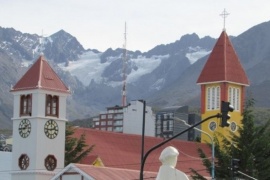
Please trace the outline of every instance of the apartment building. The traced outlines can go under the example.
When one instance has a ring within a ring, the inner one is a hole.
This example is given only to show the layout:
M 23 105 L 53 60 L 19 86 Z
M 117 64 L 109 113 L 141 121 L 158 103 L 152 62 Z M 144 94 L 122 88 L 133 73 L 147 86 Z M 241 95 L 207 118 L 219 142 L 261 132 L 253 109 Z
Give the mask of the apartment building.
M 143 113 L 144 105 L 143 101 L 139 100 L 135 100 L 130 102 L 127 106 L 119 106 L 107 107 L 107 109 L 105 112 L 101 112 L 98 117 L 93 119 L 94 123 L 93 122 L 94 129 L 98 129 L 99 130 L 116 132 L 128 134 L 136 134 L 141 135 L 142 133 L 143 119 Z M 154 137 L 155 135 L 155 116 L 150 106 L 145 106 L 145 135 Z
M 189 113 L 189 107 L 187 106 L 174 106 L 172 107 L 167 107 L 158 111 L 156 114 L 156 121 L 155 136 L 157 137 L 161 137 L 165 139 L 172 137 L 177 134 L 185 130 L 190 126 L 187 125 L 192 125 L 200 121 L 200 117 L 198 115 Z M 196 129 L 192 129 L 176 138 L 178 139 L 192 141 L 193 141 L 198 137 L 200 137 L 200 132 L 195 130 Z M 175 117 L 179 118 L 177 119 L 173 118 Z M 200 129 L 200 126 L 196 127 Z

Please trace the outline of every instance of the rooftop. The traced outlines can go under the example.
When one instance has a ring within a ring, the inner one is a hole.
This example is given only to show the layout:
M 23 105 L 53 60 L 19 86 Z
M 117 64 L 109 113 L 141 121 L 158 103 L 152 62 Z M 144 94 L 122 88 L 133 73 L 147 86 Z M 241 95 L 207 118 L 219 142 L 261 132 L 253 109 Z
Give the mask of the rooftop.
M 246 86 L 249 85 L 249 82 L 245 72 L 236 53 L 230 40 L 226 32 L 227 31 L 223 31 L 217 41 L 208 59 L 205 64 L 197 81 L 198 84 L 200 84 L 212 82 L 219 82 L 223 81 L 227 82 L 231 82 L 244 85 Z
M 28 90 L 37 89 L 44 89 L 54 91 L 69 93 L 69 90 L 48 63 L 45 59 L 44 56 L 40 56 L 36 61 L 30 68 L 23 76 L 15 85 L 11 90 L 12 91 Z
M 121 168 L 124 169 L 140 170 L 141 160 L 141 141 L 142 139 L 140 135 L 135 135 L 118 133 L 85 128 L 77 128 L 74 135 L 77 137 L 84 133 L 86 138 L 86 143 L 89 145 L 95 145 L 92 152 L 88 155 L 97 155 L 102 161 L 105 167 Z M 210 176 L 205 167 L 204 167 L 200 158 L 197 151 L 200 146 L 208 156 L 211 159 L 211 150 L 206 144 L 194 142 L 177 140 L 173 140 L 154 151 L 149 155 L 145 163 L 144 171 L 158 172 L 161 163 L 159 159 L 160 154 L 163 149 L 168 146 L 172 146 L 179 150 L 179 154 L 178 161 L 176 168 L 187 174 L 191 174 L 190 168 L 197 170 L 201 174 L 205 176 Z M 144 153 L 154 146 L 162 142 L 164 140 L 161 138 L 149 137 L 145 137 L 145 142 Z M 89 158 L 85 158 L 79 163 L 86 164 L 90 164 Z

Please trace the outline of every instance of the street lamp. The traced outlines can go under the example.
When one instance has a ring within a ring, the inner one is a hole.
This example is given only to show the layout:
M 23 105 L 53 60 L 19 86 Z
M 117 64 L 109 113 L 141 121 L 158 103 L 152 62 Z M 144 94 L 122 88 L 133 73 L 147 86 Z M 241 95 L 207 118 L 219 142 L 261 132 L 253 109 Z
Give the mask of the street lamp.
M 215 149 L 214 151 L 215 147 L 214 142 L 212 136 L 210 136 L 210 134 L 202 130 L 195 127 L 192 129 L 194 129 L 203 133 L 207 135 L 210 139 L 212 143 L 212 170 L 211 175 L 212 173 L 212 179 L 216 178 L 215 177 Z M 191 127 L 190 123 L 189 125 L 185 120 L 180 119 L 176 117 L 174 117 L 174 120 L 183 122 L 186 126 Z

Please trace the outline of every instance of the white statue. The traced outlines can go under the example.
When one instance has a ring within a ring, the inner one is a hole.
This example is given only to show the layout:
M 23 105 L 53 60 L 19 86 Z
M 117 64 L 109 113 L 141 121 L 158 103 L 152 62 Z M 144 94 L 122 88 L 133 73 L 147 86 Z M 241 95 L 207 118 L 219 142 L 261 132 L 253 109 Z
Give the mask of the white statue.
M 186 174 L 176 169 L 175 166 L 176 166 L 179 153 L 177 149 L 171 146 L 167 147 L 162 151 L 160 156 L 159 159 L 162 163 L 162 164 L 160 167 L 156 180 L 189 180 L 189 179 Z

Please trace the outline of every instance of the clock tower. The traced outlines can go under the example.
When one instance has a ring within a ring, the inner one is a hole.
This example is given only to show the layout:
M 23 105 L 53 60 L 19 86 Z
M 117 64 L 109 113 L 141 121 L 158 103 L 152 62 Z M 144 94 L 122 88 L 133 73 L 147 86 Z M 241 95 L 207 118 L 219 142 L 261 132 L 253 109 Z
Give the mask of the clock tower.
M 230 121 L 230 126 L 225 128 L 220 127 L 221 121 L 220 119 L 212 119 L 206 122 L 201 125 L 202 130 L 213 136 L 215 132 L 219 132 L 228 137 L 229 135 L 229 131 L 236 132 L 237 128 L 242 125 L 241 123 L 244 104 L 245 96 L 245 87 L 249 85 L 249 82 L 244 70 L 239 60 L 231 42 L 225 30 L 224 29 L 217 41 L 197 81 L 197 82 L 201 87 L 201 118 L 204 119 L 210 116 L 215 115 L 220 112 L 221 108 L 221 101 L 231 102 L 230 103 L 234 108 L 234 112 L 230 112 L 231 117 L 229 121 Z M 201 138 L 201 142 L 210 142 L 209 137 L 202 133 Z
M 47 180 L 64 167 L 65 137 L 66 109 L 66 99 L 69 94 L 69 90 L 50 66 L 43 56 L 40 56 L 20 80 L 12 87 L 11 91 L 14 96 L 13 125 L 12 177 L 13 180 Z

